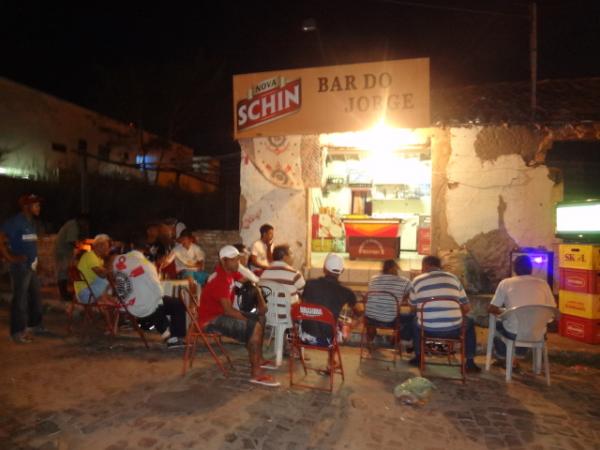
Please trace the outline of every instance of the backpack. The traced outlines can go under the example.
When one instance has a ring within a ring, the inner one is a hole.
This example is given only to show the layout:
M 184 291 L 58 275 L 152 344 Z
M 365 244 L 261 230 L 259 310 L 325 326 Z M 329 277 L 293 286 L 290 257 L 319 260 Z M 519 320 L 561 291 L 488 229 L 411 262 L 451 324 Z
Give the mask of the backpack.
M 240 286 L 236 286 L 235 290 L 236 300 L 239 310 L 243 312 L 252 312 L 258 305 L 258 288 L 251 281 L 246 281 Z

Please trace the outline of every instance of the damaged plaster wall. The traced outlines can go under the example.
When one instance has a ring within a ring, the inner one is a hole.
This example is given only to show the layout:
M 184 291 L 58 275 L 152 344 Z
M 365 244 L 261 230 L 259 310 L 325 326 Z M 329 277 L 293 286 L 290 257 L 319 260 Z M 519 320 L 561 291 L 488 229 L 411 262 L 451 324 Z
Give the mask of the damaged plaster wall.
M 536 131 L 521 127 L 468 127 L 450 129 L 451 151 L 446 167 L 447 187 L 444 199 L 448 238 L 467 249 L 481 270 L 484 280 L 478 287 L 485 290 L 492 288 L 503 278 L 510 273 L 510 251 L 516 247 L 533 247 L 542 246 L 551 250 L 554 242 L 554 220 L 553 216 L 554 184 L 550 177 L 548 168 L 542 165 L 526 165 L 534 160 L 543 136 Z
M 303 268 L 306 264 L 305 251 L 307 243 L 306 213 L 306 189 L 284 189 L 276 186 L 266 179 L 256 168 L 246 155 L 242 152 L 241 172 L 240 176 L 241 184 L 240 215 L 240 234 L 245 245 L 249 247 L 256 240 L 260 237 L 259 229 L 262 224 L 268 223 L 274 226 L 274 245 L 286 243 L 290 245 L 294 258 L 294 267 Z

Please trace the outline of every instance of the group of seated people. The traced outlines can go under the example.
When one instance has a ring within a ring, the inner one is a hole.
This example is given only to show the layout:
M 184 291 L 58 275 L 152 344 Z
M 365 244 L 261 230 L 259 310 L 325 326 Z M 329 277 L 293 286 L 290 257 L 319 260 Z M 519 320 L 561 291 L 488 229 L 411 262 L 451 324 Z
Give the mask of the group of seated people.
M 261 228 L 261 237 L 249 251 L 241 244 L 224 246 L 218 251 L 219 262 L 210 277 L 202 275 L 204 255 L 185 231 L 180 234 L 178 243 L 170 252 L 154 259 L 161 268 L 175 260 L 176 272 L 203 285 L 198 312 L 198 325 L 208 332 L 216 332 L 245 344 L 248 350 L 251 369 L 250 382 L 266 386 L 279 386 L 278 382 L 264 371 L 276 369 L 272 362 L 265 360 L 262 353 L 267 307 L 262 295 L 257 295 L 255 304 L 249 307 L 242 305 L 237 294 L 244 283 L 259 283 L 263 280 L 280 283 L 293 303 L 300 301 L 323 306 L 331 311 L 336 320 L 346 305 L 360 314 L 364 313 L 369 344 L 373 341 L 378 327 L 393 327 L 400 320 L 402 340 L 413 341 L 415 356 L 408 363 L 418 366 L 420 354 L 420 326 L 429 336 L 455 338 L 459 336 L 464 317 L 466 365 L 467 372 L 476 373 L 481 369 L 475 364 L 476 338 L 473 319 L 465 316 L 469 309 L 469 300 L 458 277 L 441 269 L 440 259 L 430 255 L 422 259 L 422 274 L 410 280 L 399 275 L 399 267 L 394 260 L 384 261 L 381 274 L 369 281 L 369 292 L 385 291 L 394 295 L 369 295 L 365 311 L 353 292 L 338 281 L 344 269 L 344 259 L 333 252 L 325 258 L 322 277 L 305 281 L 301 273 L 292 266 L 293 256 L 289 245 L 272 246 L 273 227 L 265 223 Z M 185 345 L 185 307 L 180 300 L 163 295 L 156 265 L 150 261 L 154 256 L 147 238 L 132 238 L 127 252 L 109 257 L 110 239 L 107 235 L 97 235 L 92 244 L 92 249 L 81 257 L 78 268 L 88 282 L 75 285 L 78 300 L 85 303 L 94 297 L 98 302 L 109 301 L 108 286 L 113 286 L 119 299 L 125 302 L 130 312 L 143 324 L 156 326 L 169 348 Z M 501 283 L 490 307 L 490 313 L 499 314 L 502 308 L 524 303 L 555 304 L 550 288 L 531 276 L 532 267 L 528 257 L 520 257 L 515 261 L 516 281 Z M 308 344 L 326 346 L 332 343 L 331 329 L 310 321 L 302 324 L 300 338 Z M 415 313 L 420 304 L 433 298 L 457 300 L 460 307 L 454 302 L 442 302 L 428 308 L 424 324 Z M 511 333 L 509 323 L 504 332 Z M 515 290 L 527 293 L 515 295 Z

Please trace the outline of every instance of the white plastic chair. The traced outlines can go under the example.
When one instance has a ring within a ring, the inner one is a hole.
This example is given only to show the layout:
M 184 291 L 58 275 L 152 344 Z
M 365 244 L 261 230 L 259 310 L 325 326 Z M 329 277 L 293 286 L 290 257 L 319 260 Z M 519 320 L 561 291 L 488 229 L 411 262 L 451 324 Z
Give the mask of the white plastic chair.
M 269 345 L 274 336 L 274 346 L 276 357 L 276 366 L 279 367 L 282 363 L 285 331 L 292 328 L 291 312 L 291 297 L 284 286 L 280 283 L 270 280 L 260 280 L 258 286 L 268 288 L 263 291 L 268 310 L 266 316 L 266 324 L 271 327 L 271 335 L 269 339 Z
M 516 339 L 514 340 L 508 338 L 496 330 L 496 316 L 492 313 L 489 317 L 488 339 L 486 357 L 486 371 L 490 370 L 494 337 L 500 338 L 506 346 L 506 382 L 511 382 L 514 352 L 516 347 L 522 347 L 531 348 L 533 352 L 533 368 L 536 375 L 541 372 L 542 354 L 547 386 L 550 386 L 550 374 L 548 354 L 545 337 L 548 323 L 556 317 L 558 313 L 556 308 L 548 305 L 527 305 L 508 309 L 497 317 L 501 320 L 505 320 L 510 317 L 516 318 L 517 326 Z

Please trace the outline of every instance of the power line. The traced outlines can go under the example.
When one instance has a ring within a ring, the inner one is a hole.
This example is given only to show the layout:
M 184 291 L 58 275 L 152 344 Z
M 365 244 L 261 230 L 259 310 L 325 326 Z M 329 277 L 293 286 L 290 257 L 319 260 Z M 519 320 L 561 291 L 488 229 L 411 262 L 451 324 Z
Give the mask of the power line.
M 525 14 L 512 13 L 490 10 L 484 10 L 467 8 L 448 6 L 437 5 L 415 2 L 400 0 L 375 0 L 381 3 L 387 3 L 400 6 L 406 6 L 420 8 L 432 9 L 474 14 L 489 15 L 515 17 L 524 18 L 528 18 L 529 16 Z

